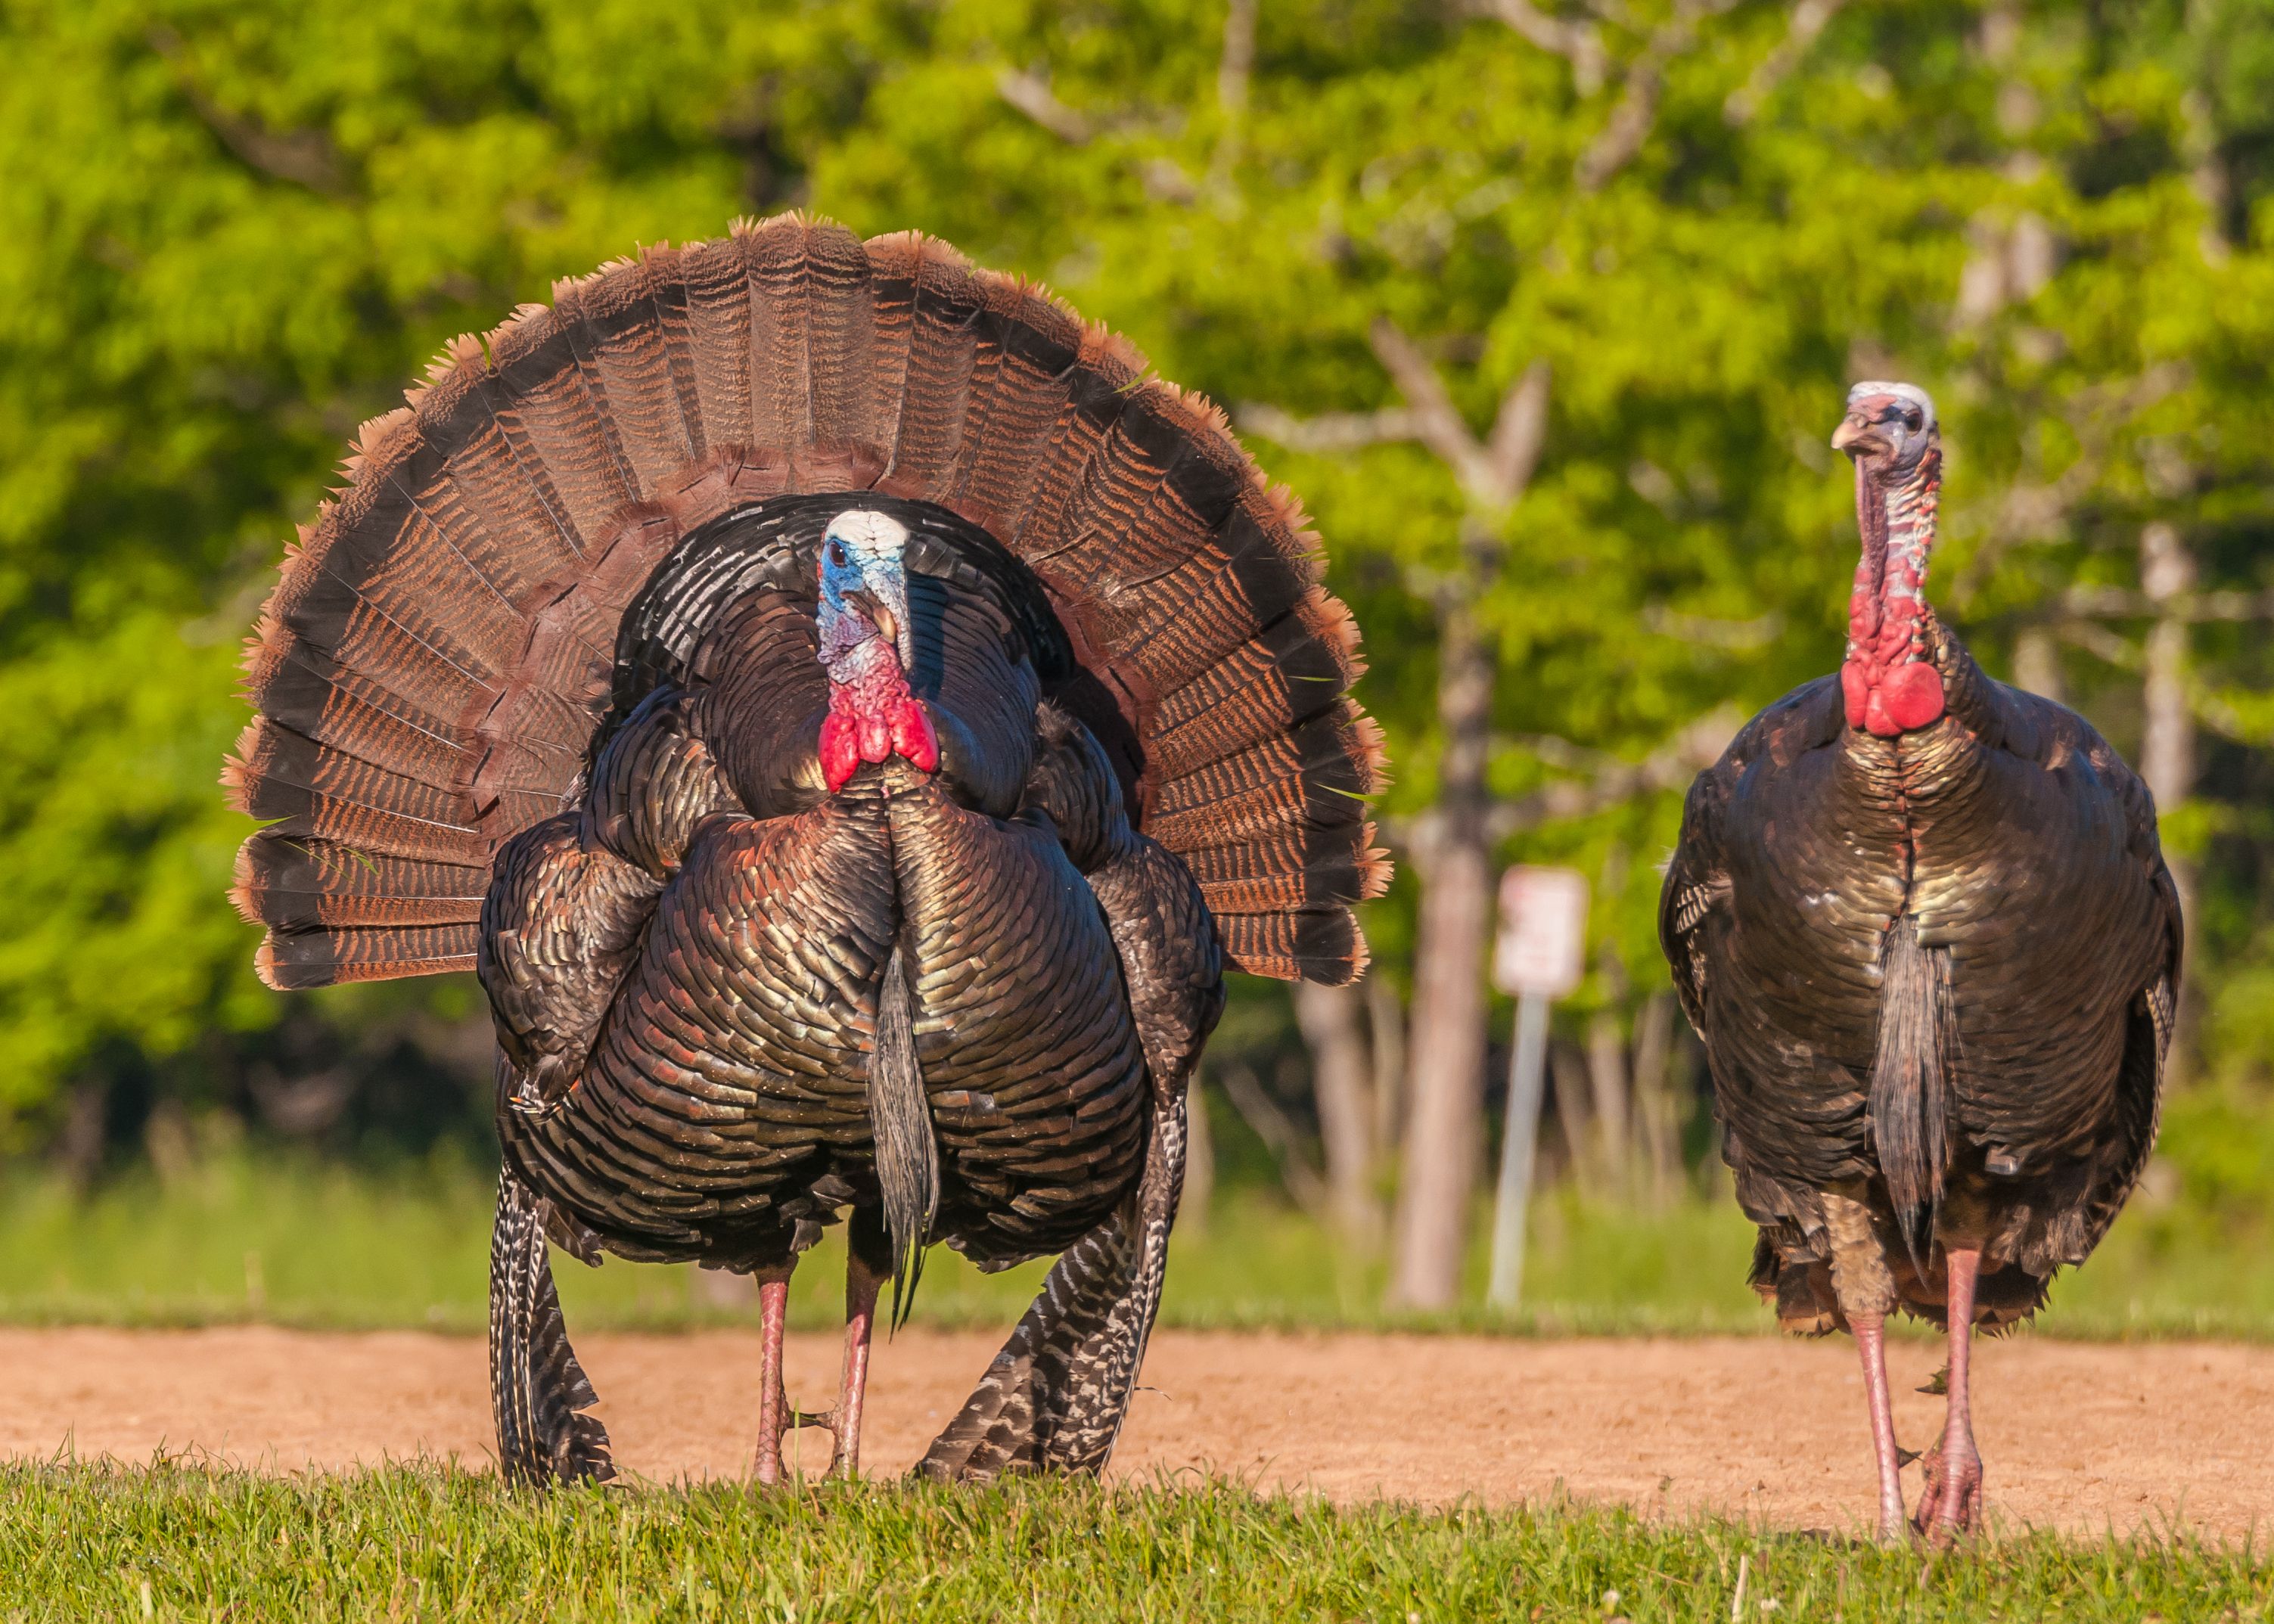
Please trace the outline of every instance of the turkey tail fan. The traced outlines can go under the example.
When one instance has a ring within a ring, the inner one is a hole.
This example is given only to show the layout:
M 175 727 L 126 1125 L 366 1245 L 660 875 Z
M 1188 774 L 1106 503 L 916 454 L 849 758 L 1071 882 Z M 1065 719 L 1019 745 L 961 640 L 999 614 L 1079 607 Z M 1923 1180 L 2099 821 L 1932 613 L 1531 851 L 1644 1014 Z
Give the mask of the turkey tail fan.
M 1150 376 L 1141 354 L 1028 282 L 974 267 L 947 244 L 907 232 L 864 242 L 836 225 L 797 214 L 737 224 L 727 237 L 613 262 L 483 335 L 454 341 L 399 410 L 365 425 L 343 466 L 344 483 L 292 548 L 246 654 L 246 691 L 258 714 L 223 777 L 237 807 L 266 823 L 245 843 L 234 897 L 269 933 L 258 966 L 280 988 L 471 968 L 492 853 L 575 798 L 593 737 L 609 718 L 617 636 L 628 609 L 684 538 L 712 520 L 788 495 L 881 493 L 934 505 L 985 530 L 1035 576 L 1081 666 L 1073 709 L 1127 735 L 1119 751 L 1135 821 L 1192 867 L 1236 968 L 1339 983 L 1358 974 L 1367 955 L 1351 910 L 1389 882 L 1366 803 L 1382 783 L 1380 734 L 1347 693 L 1362 669 L 1350 614 L 1321 585 L 1315 539 L 1293 498 L 1268 485 L 1212 405 Z

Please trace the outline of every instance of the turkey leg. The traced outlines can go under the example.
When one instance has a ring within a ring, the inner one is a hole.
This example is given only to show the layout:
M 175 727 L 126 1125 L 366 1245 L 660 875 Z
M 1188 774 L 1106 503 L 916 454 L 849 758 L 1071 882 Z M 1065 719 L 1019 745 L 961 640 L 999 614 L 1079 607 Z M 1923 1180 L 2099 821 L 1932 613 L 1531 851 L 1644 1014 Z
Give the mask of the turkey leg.
M 754 1473 L 757 1484 L 771 1488 L 781 1483 L 781 1440 L 790 1423 L 782 1369 L 784 1333 L 790 1268 L 760 1273 L 761 1349 L 759 1432 Z
M 868 1267 L 856 1248 L 848 1260 L 847 1290 L 847 1329 L 840 1394 L 836 1409 L 827 1416 L 803 1418 L 829 1427 L 834 1441 L 828 1476 L 850 1479 L 858 1476 L 862 1412 L 875 1312 L 885 1273 Z
M 1942 1443 L 1926 1457 L 1926 1486 L 1913 1522 L 1919 1534 L 1939 1544 L 1975 1527 L 1981 1497 L 1984 1471 L 1970 1425 L 1969 1360 L 1980 1255 L 1978 1248 L 1948 1249 L 1946 1253 L 1948 1353 L 1946 1424 Z
M 782 1477 L 781 1441 L 789 1432 L 809 1427 L 824 1428 L 832 1435 L 832 1450 L 826 1477 L 849 1478 L 858 1476 L 861 1430 L 875 1315 L 882 1284 L 890 1273 L 890 1244 L 879 1214 L 870 1209 L 855 1208 L 850 1226 L 846 1301 L 847 1327 L 837 1406 L 823 1412 L 803 1412 L 787 1402 L 782 1371 L 782 1350 L 788 1279 L 787 1271 L 762 1285 L 762 1382 L 757 1481 L 771 1487 Z
M 1860 1356 L 1870 1411 L 1879 1488 L 1879 1532 L 1882 1541 L 1897 1539 L 1905 1526 L 1905 1508 L 1900 1478 L 1901 1458 L 1895 1437 L 1885 1354 L 1883 1314 L 1851 1316 L 1851 1327 Z

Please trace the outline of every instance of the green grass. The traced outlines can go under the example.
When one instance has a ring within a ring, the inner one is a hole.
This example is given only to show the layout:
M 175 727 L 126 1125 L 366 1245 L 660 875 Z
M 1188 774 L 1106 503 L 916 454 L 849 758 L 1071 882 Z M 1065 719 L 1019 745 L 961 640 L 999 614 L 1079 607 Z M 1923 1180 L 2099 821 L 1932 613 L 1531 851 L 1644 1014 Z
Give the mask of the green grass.
M 515 1498 L 489 1479 L 416 1464 L 354 1476 L 266 1479 L 164 1462 L 147 1470 L 67 1464 L 0 1467 L 0 1619 L 773 1620 L 804 1624 L 872 1620 L 2257 1620 L 2274 1579 L 2264 1556 L 2175 1539 L 2074 1541 L 2001 1534 L 1947 1557 L 1703 1521 L 1653 1525 L 1629 1513 L 1562 1503 L 1495 1513 L 1255 1497 L 1224 1482 L 1112 1488 L 1061 1479 L 1017 1481 L 983 1490 L 829 1485 L 766 1497 L 734 1488 L 583 1491 L 538 1500 Z
M 83 1198 L 50 1173 L 23 1168 L 0 1180 L 0 1322 L 185 1324 L 252 1320 L 317 1327 L 419 1327 L 471 1333 L 483 1326 L 492 1182 L 480 1169 L 448 1158 L 380 1172 L 318 1160 L 222 1151 L 162 1177 L 148 1169 L 118 1177 Z M 1771 1319 L 1743 1285 L 1752 1233 L 1730 1200 L 1688 1198 L 1660 1212 L 1585 1202 L 1559 1192 L 1535 1207 L 1524 1313 L 1502 1317 L 1482 1307 L 1483 1247 L 1474 1248 L 1466 1306 L 1450 1314 L 1399 1320 L 1381 1310 L 1382 1264 L 1336 1246 L 1306 1218 L 1254 1193 L 1219 1201 L 1203 1235 L 1180 1225 L 1163 1312 L 1166 1323 L 1194 1327 L 1409 1327 L 1527 1333 L 1770 1332 Z M 2186 1203 L 2138 1201 L 2087 1267 L 2059 1281 L 2041 1332 L 2074 1337 L 2205 1335 L 2274 1339 L 2274 1249 Z M 694 1271 L 611 1261 L 597 1271 L 558 1259 L 562 1294 L 576 1328 L 678 1328 L 749 1320 L 749 1309 L 719 1307 L 695 1288 Z M 943 1249 L 926 1271 L 916 1316 L 928 1324 L 1007 1326 L 1035 1294 L 1043 1266 L 983 1277 Z M 836 1323 L 841 1302 L 840 1253 L 828 1244 L 797 1274 L 792 1314 L 811 1327 Z

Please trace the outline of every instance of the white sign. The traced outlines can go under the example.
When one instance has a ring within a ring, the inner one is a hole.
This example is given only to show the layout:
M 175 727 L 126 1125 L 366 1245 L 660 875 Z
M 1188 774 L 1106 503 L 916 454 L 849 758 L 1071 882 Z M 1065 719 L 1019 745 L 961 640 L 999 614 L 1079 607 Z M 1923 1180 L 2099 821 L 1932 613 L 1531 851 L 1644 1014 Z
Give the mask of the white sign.
M 1500 890 L 1500 926 L 1493 966 L 1495 985 L 1506 995 L 1562 998 L 1576 989 L 1584 976 L 1588 886 L 1585 875 L 1570 868 L 1518 865 L 1504 871 Z

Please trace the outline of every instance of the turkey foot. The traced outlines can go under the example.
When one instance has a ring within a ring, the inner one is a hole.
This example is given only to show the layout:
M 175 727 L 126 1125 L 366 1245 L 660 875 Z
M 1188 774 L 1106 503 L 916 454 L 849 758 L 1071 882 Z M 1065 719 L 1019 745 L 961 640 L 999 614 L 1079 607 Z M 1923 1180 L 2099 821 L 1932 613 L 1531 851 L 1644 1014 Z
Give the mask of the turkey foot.
M 1975 1529 L 1982 1498 L 1983 1468 L 1970 1425 L 1970 1342 L 1980 1254 L 1977 1249 L 1962 1248 L 1946 1251 L 1947 1284 L 1946 1304 L 1949 1346 L 1946 1427 L 1940 1445 L 1928 1453 L 1925 1464 L 1926 1485 L 1912 1522 L 1917 1532 L 1931 1543 L 1946 1545 L 1959 1534 Z
M 777 1486 L 783 1478 L 781 1441 L 790 1432 L 816 1427 L 829 1432 L 833 1444 L 825 1477 L 849 1479 L 858 1476 L 861 1428 L 876 1306 L 885 1271 L 863 1257 L 862 1225 L 856 1213 L 852 1255 L 847 1267 L 846 1341 L 838 1402 L 832 1409 L 812 1413 L 788 1404 L 782 1372 L 781 1349 L 788 1282 L 787 1273 L 761 1284 L 762 1346 L 760 1429 L 755 1476 L 761 1485 Z
M 1933 1544 L 1946 1544 L 1958 1533 L 1973 1530 L 1980 1507 L 1983 1470 L 1977 1454 L 1962 1455 L 1946 1455 L 1944 1447 L 1931 1447 L 1924 1458 L 1925 1486 L 1915 1518 L 1916 1531 Z

